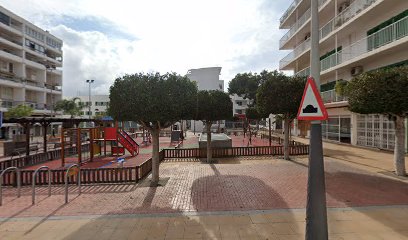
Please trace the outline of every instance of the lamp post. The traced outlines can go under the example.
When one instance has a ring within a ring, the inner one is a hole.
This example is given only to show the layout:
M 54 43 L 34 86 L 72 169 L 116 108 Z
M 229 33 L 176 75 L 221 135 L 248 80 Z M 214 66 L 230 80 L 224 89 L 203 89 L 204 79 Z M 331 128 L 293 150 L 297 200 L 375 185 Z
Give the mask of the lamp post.
M 86 83 L 90 84 L 89 85 L 89 95 L 88 110 L 88 114 L 90 120 L 91 118 L 91 84 L 94 83 L 94 80 L 86 80 Z

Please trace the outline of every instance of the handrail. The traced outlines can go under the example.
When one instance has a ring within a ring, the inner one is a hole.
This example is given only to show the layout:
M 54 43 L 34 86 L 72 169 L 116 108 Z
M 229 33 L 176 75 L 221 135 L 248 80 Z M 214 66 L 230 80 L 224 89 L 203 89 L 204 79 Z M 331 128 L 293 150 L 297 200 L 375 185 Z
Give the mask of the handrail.
M 35 203 L 35 186 L 36 186 L 35 182 L 37 174 L 41 169 L 47 169 L 48 171 L 48 196 L 51 196 L 51 171 L 49 167 L 47 166 L 42 166 L 38 168 L 37 168 L 34 172 L 32 179 L 32 205 L 36 204 Z
M 70 174 L 70 170 L 74 167 L 76 167 L 78 169 L 77 178 L 78 185 L 79 195 L 81 194 L 81 170 L 78 164 L 73 164 L 66 170 L 65 177 L 65 204 L 69 203 L 68 202 L 68 177 L 71 176 L 75 175 L 75 172 Z
M 11 160 L 12 160 L 14 156 L 17 156 L 13 154 L 17 153 L 19 158 L 21 158 L 21 156 L 20 152 L 16 151 L 13 151 L 11 157 L 10 161 Z
M 0 177 L 0 206 L 2 206 L 2 189 L 3 175 L 8 171 L 14 170 L 17 174 L 17 197 L 19 198 L 21 195 L 21 173 L 19 168 L 15 167 L 9 167 L 7 168 L 1 172 Z

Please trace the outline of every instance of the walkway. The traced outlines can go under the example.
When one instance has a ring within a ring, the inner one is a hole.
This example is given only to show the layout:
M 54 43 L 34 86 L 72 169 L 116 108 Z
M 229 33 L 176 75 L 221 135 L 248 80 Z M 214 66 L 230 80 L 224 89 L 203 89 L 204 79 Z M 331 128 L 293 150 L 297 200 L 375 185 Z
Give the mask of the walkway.
M 323 142 L 324 156 L 333 158 L 344 161 L 350 162 L 356 164 L 360 166 L 366 167 L 372 171 L 379 172 L 394 172 L 393 152 L 389 151 L 373 149 L 374 148 L 366 148 L 360 147 L 344 144 L 339 144 L 327 142 Z M 310 139 L 301 138 L 297 137 L 293 137 L 294 140 L 307 144 L 309 144 Z M 405 158 L 406 166 L 407 171 L 408 169 L 408 154 Z

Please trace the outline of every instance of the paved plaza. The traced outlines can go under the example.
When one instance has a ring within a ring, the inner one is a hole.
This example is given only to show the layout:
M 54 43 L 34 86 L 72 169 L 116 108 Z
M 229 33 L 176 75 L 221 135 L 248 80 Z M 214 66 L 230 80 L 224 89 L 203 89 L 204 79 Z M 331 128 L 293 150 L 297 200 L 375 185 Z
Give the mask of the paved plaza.
M 137 185 L 110 185 L 84 186 L 82 195 L 78 195 L 76 186 L 70 188 L 70 202 L 64 206 L 63 187 L 52 187 L 52 196 L 48 197 L 45 186 L 37 188 L 37 205 L 31 206 L 31 188 L 24 187 L 22 198 L 16 198 L 15 189 L 5 189 L 4 194 L 3 205 L 0 209 L 0 239 L 246 239 L 304 239 L 307 172 L 307 158 L 298 157 L 289 161 L 268 157 L 251 157 L 247 158 L 224 159 L 215 164 L 203 164 L 199 162 L 182 162 L 168 161 L 161 164 L 161 177 L 164 181 L 162 186 L 155 188 L 145 187 L 143 182 Z M 408 178 L 398 178 L 349 162 L 326 157 L 325 162 L 326 171 L 327 201 L 329 216 L 329 231 L 332 239 L 408 239 Z

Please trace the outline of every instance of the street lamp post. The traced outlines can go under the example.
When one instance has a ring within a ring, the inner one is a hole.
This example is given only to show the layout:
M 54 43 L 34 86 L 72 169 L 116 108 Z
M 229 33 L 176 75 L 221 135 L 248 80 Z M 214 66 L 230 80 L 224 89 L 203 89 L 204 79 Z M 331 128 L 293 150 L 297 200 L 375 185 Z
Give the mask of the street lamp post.
M 94 80 L 86 80 L 86 83 L 90 84 L 89 85 L 89 95 L 88 110 L 88 114 L 90 120 L 91 118 L 91 84 L 94 83 Z

